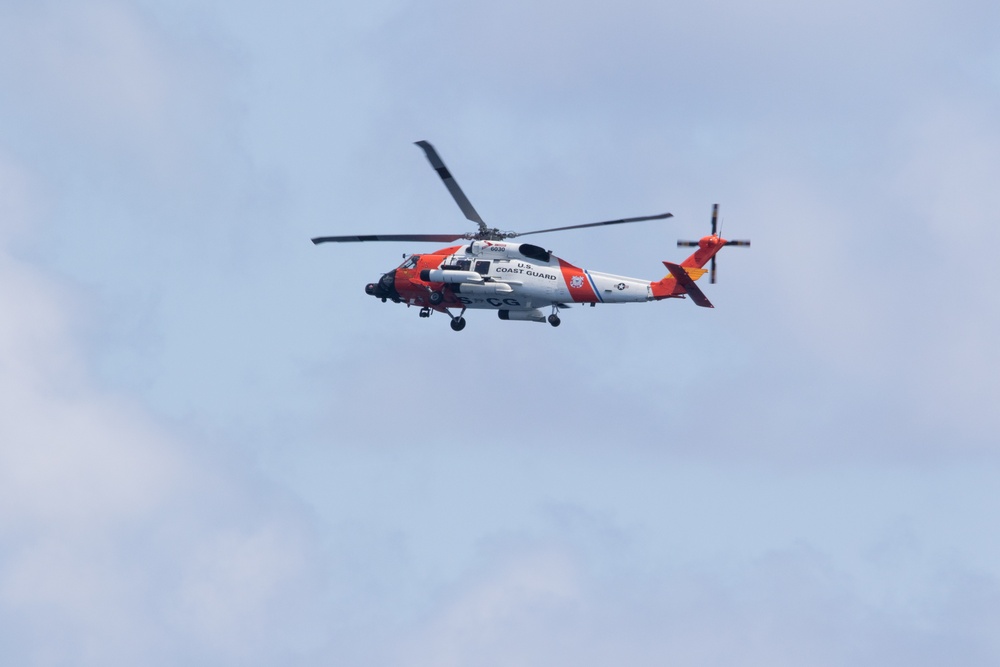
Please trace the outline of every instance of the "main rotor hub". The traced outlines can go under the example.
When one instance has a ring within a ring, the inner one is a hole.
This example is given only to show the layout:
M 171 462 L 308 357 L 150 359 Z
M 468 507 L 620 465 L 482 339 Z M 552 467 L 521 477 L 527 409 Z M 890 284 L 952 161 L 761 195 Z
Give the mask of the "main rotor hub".
M 513 238 L 517 236 L 517 232 L 511 231 L 502 231 L 497 228 L 491 228 L 475 232 L 470 232 L 462 235 L 462 238 L 468 240 L 501 241 L 509 238 Z

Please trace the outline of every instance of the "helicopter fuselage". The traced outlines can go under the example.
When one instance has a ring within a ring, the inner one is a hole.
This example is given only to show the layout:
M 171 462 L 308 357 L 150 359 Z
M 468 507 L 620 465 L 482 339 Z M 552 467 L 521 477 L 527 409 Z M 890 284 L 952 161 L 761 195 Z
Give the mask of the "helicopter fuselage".
M 582 269 L 535 245 L 515 242 L 475 240 L 467 244 L 448 247 L 430 253 L 410 255 L 399 267 L 383 275 L 379 281 L 366 286 L 366 293 L 382 299 L 445 312 L 449 308 L 497 310 L 502 319 L 544 321 L 546 316 L 539 309 L 573 303 L 614 303 L 643 302 L 682 296 L 685 292 L 670 275 L 657 282 Z M 704 245 L 686 263 L 693 269 L 702 266 L 721 246 L 718 237 L 706 237 Z

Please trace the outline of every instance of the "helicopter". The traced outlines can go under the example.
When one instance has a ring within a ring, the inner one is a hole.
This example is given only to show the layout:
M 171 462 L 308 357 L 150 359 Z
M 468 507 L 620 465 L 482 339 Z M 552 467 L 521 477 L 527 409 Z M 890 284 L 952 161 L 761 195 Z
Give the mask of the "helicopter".
M 538 245 L 508 241 L 528 235 L 671 218 L 673 214 L 667 213 L 543 229 L 520 233 L 489 227 L 477 212 L 432 145 L 424 140 L 415 144 L 420 147 L 466 218 L 478 224 L 478 231 L 465 233 L 326 236 L 311 238 L 313 244 L 363 242 L 426 242 L 449 243 L 462 239 L 462 243 L 426 253 L 406 255 L 403 263 L 365 286 L 365 293 L 378 299 L 420 307 L 419 316 L 427 319 L 434 311 L 448 315 L 452 330 L 461 331 L 466 327 L 465 312 L 469 309 L 495 310 L 501 320 L 545 322 L 556 328 L 561 324 L 558 312 L 574 303 L 589 305 L 653 301 L 689 297 L 697 306 L 715 308 L 695 282 L 708 271 L 703 267 L 710 262 L 710 283 L 716 283 L 716 255 L 725 246 L 750 246 L 750 240 L 725 240 L 718 232 L 718 203 L 712 207 L 711 234 L 696 241 L 678 241 L 678 247 L 697 247 L 691 255 L 678 264 L 664 261 L 668 274 L 656 282 L 583 269 L 567 262 Z

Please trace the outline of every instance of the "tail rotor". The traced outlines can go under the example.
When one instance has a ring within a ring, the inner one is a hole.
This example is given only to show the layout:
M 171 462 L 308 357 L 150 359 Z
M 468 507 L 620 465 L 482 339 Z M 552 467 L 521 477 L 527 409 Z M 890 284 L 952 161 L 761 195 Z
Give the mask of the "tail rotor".
M 719 204 L 713 204 L 711 223 L 711 236 L 718 238 L 719 234 L 718 212 Z M 722 245 L 731 246 L 749 247 L 752 243 L 748 240 L 728 240 Z M 710 283 L 716 283 L 716 256 L 713 255 L 710 262 Z M 677 243 L 678 247 L 700 247 L 700 241 L 680 240 Z

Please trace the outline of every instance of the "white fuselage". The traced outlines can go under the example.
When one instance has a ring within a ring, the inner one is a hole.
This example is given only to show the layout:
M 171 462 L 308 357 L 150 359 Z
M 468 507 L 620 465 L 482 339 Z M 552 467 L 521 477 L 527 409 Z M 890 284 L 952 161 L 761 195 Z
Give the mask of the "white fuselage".
M 651 281 L 580 269 L 537 247 L 519 243 L 496 241 L 474 241 L 446 259 L 444 263 L 459 270 L 477 272 L 485 281 L 479 284 L 464 283 L 459 286 L 456 296 L 466 308 L 519 310 L 530 310 L 563 303 L 612 303 L 643 302 L 652 300 Z

